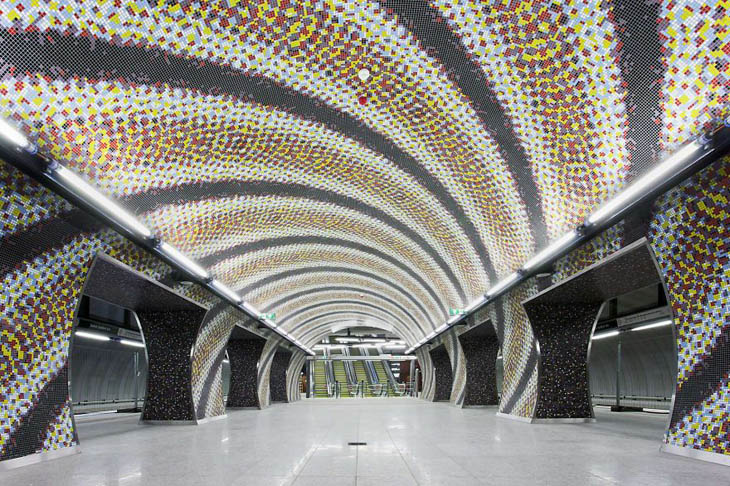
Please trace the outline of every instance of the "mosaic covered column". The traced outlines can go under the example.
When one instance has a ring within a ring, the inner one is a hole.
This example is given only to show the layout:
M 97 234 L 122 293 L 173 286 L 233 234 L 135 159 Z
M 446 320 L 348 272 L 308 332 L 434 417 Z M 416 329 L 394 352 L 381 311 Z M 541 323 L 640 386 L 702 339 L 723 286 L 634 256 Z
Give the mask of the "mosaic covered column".
M 227 348 L 231 371 L 230 384 L 227 404 L 227 408 L 248 408 L 253 407 L 262 408 L 258 394 L 258 366 L 266 341 L 262 339 L 230 339 Z
M 149 362 L 146 393 L 142 420 L 153 422 L 185 421 L 196 422 L 191 379 L 192 371 L 191 354 L 205 310 L 196 311 L 138 312 L 137 315 L 144 335 Z
M 492 332 L 488 333 L 475 334 L 476 329 L 471 330 L 467 333 L 460 335 L 459 340 L 466 360 L 466 382 L 463 406 L 472 406 L 495 405 L 499 403 L 497 388 L 496 371 L 496 360 L 500 346 L 499 341 L 490 323 L 488 322 L 477 327 L 489 326 Z
M 592 303 L 552 304 L 538 304 L 525 306 L 539 349 L 538 382 L 538 395 L 535 414 L 536 419 L 593 419 L 588 376 L 588 347 L 602 301 Z
M 210 309 L 206 314 L 197 336 L 192 358 L 192 387 L 197 421 L 207 420 L 226 415 L 223 392 L 222 367 L 226 351 L 226 345 L 233 330 L 237 323 L 245 319 L 241 312 L 232 308 L 228 304 L 221 302 Z
M 678 454 L 730 465 L 730 438 L 728 434 L 730 393 L 730 247 L 730 157 L 716 162 L 659 199 L 655 206 L 655 214 L 650 226 L 649 240 L 653 248 L 668 291 L 670 303 L 676 317 L 677 355 L 677 383 L 672 411 L 662 450 Z
M 298 349 L 293 351 L 289 366 L 286 373 L 286 382 L 288 401 L 293 402 L 301 399 L 300 378 L 303 368 L 305 368 L 307 363 L 306 359 L 307 355 Z
M 453 384 L 453 374 L 451 361 L 448 352 L 445 347 L 441 345 L 429 351 L 433 367 L 433 372 L 435 380 L 435 388 L 432 401 L 450 401 L 451 395 Z
M 274 356 L 271 367 L 270 374 L 270 397 L 272 402 L 288 402 L 287 387 L 287 372 L 292 356 L 291 352 L 279 347 Z

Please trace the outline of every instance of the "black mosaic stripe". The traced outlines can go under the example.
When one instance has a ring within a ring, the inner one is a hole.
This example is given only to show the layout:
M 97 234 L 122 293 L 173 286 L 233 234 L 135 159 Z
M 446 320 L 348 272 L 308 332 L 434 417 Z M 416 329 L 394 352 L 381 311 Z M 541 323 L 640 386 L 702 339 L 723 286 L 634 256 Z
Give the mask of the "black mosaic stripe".
M 367 302 L 351 299 L 334 299 L 321 302 L 298 308 L 294 311 L 282 318 L 278 325 L 282 325 L 290 320 L 295 318 L 301 314 L 325 305 L 335 304 L 339 303 L 344 304 L 348 304 L 352 303 L 377 309 L 390 315 L 399 322 L 406 326 L 405 322 L 393 312 L 384 307 Z M 396 307 L 402 312 L 416 325 L 418 322 L 413 315 L 406 311 L 400 306 Z
M 334 311 L 323 313 L 306 320 L 300 324 L 300 327 L 304 327 L 306 325 L 318 319 L 322 319 L 327 317 L 341 315 L 346 315 L 350 314 L 355 315 L 360 315 L 369 318 L 371 318 L 384 323 L 385 324 L 390 324 L 380 316 L 367 312 L 363 311 L 351 310 L 344 310 L 342 311 Z M 299 338 L 302 342 L 305 342 L 306 336 L 312 332 L 318 330 L 315 328 L 302 334 Z
M 202 390 L 202 391 L 196 410 L 196 416 L 198 420 L 205 418 L 207 405 L 210 398 L 210 393 L 213 384 L 219 372 L 220 372 L 223 361 L 226 355 L 226 347 L 223 347 L 219 352 L 207 374 Z
M 730 326 L 725 326 L 724 330 L 717 339 L 715 344 L 705 358 L 694 366 L 690 376 L 683 382 L 677 386 L 669 429 L 672 429 L 695 409 L 700 409 L 705 401 L 719 389 L 727 386 L 730 373 L 730 362 L 727 358 L 730 354 Z
M 416 305 L 421 311 L 425 313 L 425 309 L 417 299 L 399 285 L 387 279 L 373 273 L 348 267 L 330 266 L 323 266 L 307 267 L 289 270 L 274 274 L 269 275 L 241 289 L 238 289 L 239 293 L 244 296 L 254 291 L 259 288 L 280 280 L 300 275 L 325 272 L 330 273 L 341 273 L 358 275 L 378 281 L 391 287 L 403 295 Z M 426 334 L 422 326 L 419 323 L 418 328 L 422 334 Z
M 318 340 L 331 334 L 331 325 L 341 323 L 343 319 L 336 319 L 318 323 L 309 329 L 300 337 L 303 342 L 305 338 L 313 340 L 311 342 L 317 342 Z M 418 340 L 411 334 L 407 334 L 408 329 L 403 331 L 407 333 L 398 337 L 400 337 L 411 343 L 414 343 Z M 387 324 L 389 324 L 380 318 L 379 321 Z
M 20 268 L 29 261 L 44 253 L 63 246 L 82 234 L 97 232 L 104 227 L 90 216 L 77 208 L 58 217 L 45 220 L 29 226 L 17 233 L 4 235 L 0 240 L 0 246 L 3 252 L 3 257 L 0 261 L 0 275 L 4 275 Z
M 287 295 L 276 301 L 266 306 L 262 311 L 268 312 L 290 301 L 303 296 L 310 296 L 319 293 L 326 292 L 349 291 L 373 296 L 386 302 L 396 307 L 402 312 L 408 316 L 411 320 L 416 321 L 413 315 L 404 307 L 394 300 L 389 298 L 378 292 L 363 288 L 348 286 L 326 286 L 313 289 L 305 290 Z M 423 316 L 433 324 L 433 322 L 427 314 Z
M 420 284 L 432 298 L 438 308 L 442 308 L 445 317 L 448 311 L 443 307 L 438 295 L 430 284 L 419 274 L 403 262 L 375 248 L 361 243 L 339 238 L 316 236 L 287 236 L 289 237 L 268 238 L 233 246 L 198 259 L 200 264 L 206 267 L 211 267 L 226 259 L 236 257 L 243 254 L 275 247 L 294 245 L 328 245 L 356 250 L 383 260 L 404 272 Z
M 611 0 L 613 17 L 614 31 L 620 42 L 617 61 L 627 92 L 626 106 L 633 107 L 628 112 L 628 127 L 627 140 L 632 162 L 647 166 L 657 160 L 660 154 L 661 118 L 661 92 L 665 71 L 664 57 L 659 29 L 663 26 L 659 21 L 661 4 L 655 1 Z
M 397 15 L 397 21 L 407 29 L 420 42 L 422 50 L 438 60 L 451 75 L 450 78 L 470 100 L 485 129 L 497 145 L 517 183 L 517 187 L 528 215 L 533 235 L 537 246 L 542 248 L 546 243 L 546 227 L 537 185 L 533 177 L 528 156 L 515 133 L 509 116 L 505 113 L 492 88 L 492 83 L 478 64 L 472 60 L 460 37 L 449 29 L 447 21 L 436 8 L 431 6 L 427 0 L 380 0 L 380 4 L 389 11 Z
M 50 425 L 62 411 L 69 399 L 68 378 L 68 364 L 65 364 L 58 372 L 45 386 L 39 393 L 30 410 L 23 416 L 15 429 L 11 433 L 0 454 L 0 460 L 12 459 L 28 455 L 41 450 L 43 445 L 46 431 Z
M 205 94 L 233 96 L 243 101 L 254 102 L 290 113 L 304 120 L 314 121 L 359 143 L 389 160 L 400 169 L 411 176 L 437 199 L 453 217 L 471 243 L 491 278 L 495 275 L 488 253 L 473 223 L 459 204 L 440 181 L 417 161 L 384 135 L 366 125 L 359 120 L 319 100 L 293 90 L 264 77 L 199 59 L 173 55 L 161 49 L 128 45 L 123 46 L 95 38 L 66 35 L 55 30 L 40 32 L 28 32 L 18 29 L 13 33 L 6 29 L 0 29 L 0 43 L 8 43 L 14 47 L 3 50 L 3 64 L 22 72 L 47 74 L 57 78 L 125 81 L 129 83 L 197 90 Z
M 346 299 L 339 299 L 335 300 L 331 300 L 314 304 L 298 309 L 285 317 L 278 324 L 281 326 L 290 320 L 295 318 L 303 313 L 326 306 L 335 305 L 348 305 L 359 306 L 373 309 L 388 315 L 395 321 L 401 324 L 404 328 L 408 328 L 407 324 L 400 318 L 392 312 L 377 305 L 356 300 Z M 289 330 L 289 332 L 293 332 L 302 327 L 301 322 Z M 414 320 L 414 325 L 418 325 L 418 322 Z
M 538 361 L 538 355 L 534 340 L 532 341 L 527 362 L 513 393 L 500 409 L 501 413 L 511 414 L 518 400 L 522 397 Z
M 281 197 L 306 198 L 325 203 L 335 204 L 364 214 L 393 228 L 413 241 L 424 253 L 428 254 L 444 273 L 461 299 L 465 302 L 465 293 L 458 279 L 441 255 L 418 233 L 400 221 L 381 210 L 364 204 L 354 199 L 333 192 L 311 188 L 303 185 L 267 182 L 220 181 L 206 184 L 191 183 L 163 189 L 154 189 L 121 198 L 134 214 L 150 212 L 166 204 L 177 204 L 214 198 L 245 196 L 264 196 L 274 194 Z M 94 225 L 82 211 L 75 210 L 60 217 L 63 223 L 53 223 L 53 229 L 60 231 L 61 239 L 49 238 L 49 234 L 42 229 L 50 227 L 50 222 L 40 222 L 4 239 L 3 243 L 22 250 L 15 256 L 13 251 L 5 262 L 5 267 L 11 268 L 50 249 L 58 247 L 64 242 L 72 238 L 75 230 L 79 235 L 84 228 L 102 228 Z M 79 217 L 83 226 L 77 226 L 75 217 Z M 39 242 L 39 246 L 28 246 Z
M 179 204 L 215 198 L 238 197 L 262 197 L 274 194 L 278 197 L 303 198 L 323 203 L 333 204 L 365 215 L 391 227 L 412 241 L 437 264 L 447 277 L 461 299 L 465 302 L 465 294 L 459 280 L 438 251 L 429 244 L 422 235 L 405 224 L 382 210 L 358 200 L 332 191 L 314 188 L 299 184 L 261 181 L 238 181 L 231 180 L 206 183 L 190 183 L 162 189 L 154 189 L 121 199 L 137 214 L 153 211 L 166 204 Z

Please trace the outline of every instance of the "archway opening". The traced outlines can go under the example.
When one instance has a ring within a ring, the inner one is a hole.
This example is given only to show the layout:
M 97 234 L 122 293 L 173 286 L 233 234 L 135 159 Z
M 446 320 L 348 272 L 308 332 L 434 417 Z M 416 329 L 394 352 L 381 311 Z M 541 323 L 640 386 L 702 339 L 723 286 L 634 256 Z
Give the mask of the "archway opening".
M 378 398 L 411 396 L 413 387 L 409 374 L 403 376 L 403 363 L 410 363 L 415 357 L 402 354 L 407 347 L 405 341 L 391 331 L 378 328 L 362 326 L 342 329 L 328 335 L 312 348 L 316 354 L 310 361 L 312 370 L 310 387 L 314 398 Z

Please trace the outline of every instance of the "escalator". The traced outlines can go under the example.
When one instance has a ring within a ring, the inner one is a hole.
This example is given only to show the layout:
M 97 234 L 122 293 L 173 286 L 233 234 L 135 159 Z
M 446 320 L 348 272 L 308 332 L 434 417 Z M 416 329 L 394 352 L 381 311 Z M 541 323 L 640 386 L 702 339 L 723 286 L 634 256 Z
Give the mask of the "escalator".
M 345 369 L 344 362 L 339 360 L 333 360 L 332 363 L 334 374 L 335 381 L 339 383 L 341 396 L 343 398 L 351 398 L 353 388 L 350 384 Z
M 363 361 L 358 360 L 353 362 L 353 364 L 358 382 L 364 384 L 364 397 L 374 397 L 373 392 L 365 368 Z
M 314 360 L 314 377 L 313 382 L 314 398 L 329 398 L 327 374 L 325 367 L 325 361 L 321 360 Z

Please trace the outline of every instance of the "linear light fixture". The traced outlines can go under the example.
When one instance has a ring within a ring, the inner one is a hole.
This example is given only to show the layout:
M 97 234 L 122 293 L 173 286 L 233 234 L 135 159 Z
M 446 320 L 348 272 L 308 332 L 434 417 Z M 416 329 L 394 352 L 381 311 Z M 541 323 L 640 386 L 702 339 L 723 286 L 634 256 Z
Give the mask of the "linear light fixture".
M 437 328 L 436 328 L 434 332 L 439 333 L 447 329 L 452 322 L 455 322 L 453 317 L 451 319 Z M 458 316 L 453 316 L 455 317 L 460 317 Z
M 65 189 L 75 194 L 101 212 L 108 218 L 117 222 L 132 233 L 146 239 L 152 236 L 151 230 L 111 199 L 100 192 L 75 173 L 62 165 L 55 163 L 50 166 L 54 177 Z
M 540 251 L 527 261 L 522 267 L 523 271 L 528 271 L 548 261 L 565 248 L 579 239 L 579 234 L 574 230 L 565 234 L 556 240 L 550 243 L 547 247 Z
M 656 322 L 636 327 L 631 329 L 631 331 L 639 331 L 654 328 L 665 326 L 673 324 L 673 320 L 665 320 L 657 322 Z
M 136 347 L 140 347 L 144 348 L 145 344 L 141 342 L 124 339 L 122 339 L 118 341 L 124 345 Z
M 483 295 L 481 296 L 475 300 L 464 309 L 464 313 L 469 313 L 486 302 L 488 300 L 486 296 L 487 295 Z
M 360 338 L 344 337 L 335 336 L 335 340 L 339 342 L 348 343 L 355 343 L 360 342 Z
M 241 296 L 235 292 L 226 285 L 220 281 L 213 279 L 215 280 L 210 281 L 210 286 L 223 295 L 228 299 L 233 302 L 237 304 L 241 302 Z
M 254 316 L 259 316 L 260 314 L 258 310 L 250 304 L 244 301 L 239 304 L 241 308 Z
M 22 149 L 28 150 L 32 145 L 28 138 L 13 125 L 2 118 L 0 118 L 0 136 L 8 142 Z
M 361 342 L 374 343 L 383 343 L 387 342 L 387 340 L 383 338 L 362 338 Z
M 619 334 L 619 330 L 611 330 L 613 331 L 609 331 L 598 334 L 594 334 L 591 339 L 596 340 L 603 339 L 611 337 L 616 336 Z
M 75 334 L 77 336 L 89 339 L 97 340 L 102 341 L 110 341 L 111 339 L 107 336 L 95 333 L 92 333 L 84 331 L 76 331 Z
M 520 276 L 519 272 L 514 272 L 506 277 L 500 281 L 495 285 L 488 290 L 487 296 L 491 298 L 498 294 L 512 284 L 519 280 Z
M 203 280 L 209 279 L 209 275 L 206 269 L 205 269 L 197 263 L 185 255 L 176 248 L 169 244 L 163 241 L 158 246 L 159 251 L 175 262 L 181 267 L 191 274 Z
M 587 219 L 587 223 L 593 225 L 598 224 L 611 217 L 619 211 L 630 205 L 646 193 L 651 188 L 671 174 L 682 171 L 683 167 L 702 147 L 701 143 L 696 140 L 687 144 L 638 179 L 592 214 Z
M 211 279 L 207 270 L 170 244 L 155 238 L 152 231 L 115 201 L 105 195 L 73 171 L 59 163 L 38 153 L 37 146 L 10 122 L 0 118 L 0 156 L 5 160 L 59 194 L 73 204 L 79 206 L 90 214 L 100 219 L 141 247 L 146 249 L 158 257 L 162 257 L 178 270 L 183 271 L 198 280 L 199 284 L 211 291 L 216 292 L 256 319 L 261 320 L 258 312 L 249 305 L 240 303 L 241 297 L 222 283 Z M 298 344 L 301 349 L 312 355 L 311 350 L 294 341 L 289 335 L 291 343 Z M 270 321 L 264 324 L 275 329 L 276 325 Z M 20 150 L 25 152 L 25 157 L 17 157 Z M 110 339 L 116 342 L 121 342 L 116 339 Z

